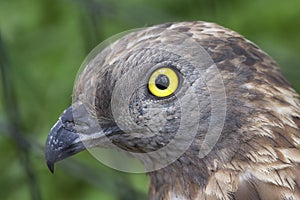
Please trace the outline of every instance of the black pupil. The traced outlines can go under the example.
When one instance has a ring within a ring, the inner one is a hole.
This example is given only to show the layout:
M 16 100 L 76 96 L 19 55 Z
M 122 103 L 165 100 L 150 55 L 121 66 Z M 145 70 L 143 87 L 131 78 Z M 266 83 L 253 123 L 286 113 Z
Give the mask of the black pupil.
M 155 80 L 155 83 L 156 87 L 162 90 L 164 90 L 168 88 L 169 84 L 169 79 L 166 75 L 162 74 L 160 76 L 159 74 Z

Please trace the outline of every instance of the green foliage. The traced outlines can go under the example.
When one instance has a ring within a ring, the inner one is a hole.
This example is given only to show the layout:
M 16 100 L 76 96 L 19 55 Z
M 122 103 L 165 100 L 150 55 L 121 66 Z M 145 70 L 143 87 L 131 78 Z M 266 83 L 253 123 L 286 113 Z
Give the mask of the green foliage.
M 300 88 L 300 77 L 299 58 L 300 44 L 298 37 L 300 33 L 300 1 L 296 0 L 285 1 L 273 0 L 264 0 L 243 1 L 231 0 L 226 1 L 218 0 L 165 0 L 161 1 L 141 0 L 129 0 L 125 1 L 107 0 L 0 0 L 0 35 L 2 39 L 0 55 L 0 63 L 5 63 L 10 83 L 10 90 L 15 98 L 15 108 L 6 102 L 2 85 L 0 91 L 0 199 L 63 199 L 142 199 L 146 197 L 148 180 L 144 174 L 125 174 L 108 168 L 95 161 L 88 153 L 84 152 L 60 163 L 54 175 L 50 174 L 44 162 L 43 153 L 43 146 L 48 132 L 60 114 L 71 102 L 71 96 L 74 80 L 81 63 L 89 51 L 103 40 L 117 33 L 133 28 L 137 28 L 170 21 L 182 21 L 199 20 L 212 21 L 235 30 L 239 32 L 257 44 L 279 62 L 283 72 L 299 92 Z M 30 143 L 21 147 L 19 139 L 11 134 L 11 130 L 16 130 Z M 17 113 L 18 119 L 7 117 L 9 113 Z M 28 175 L 28 166 L 32 169 L 33 175 Z M 36 192 L 40 193 L 40 197 L 32 194 Z M 31 186 L 35 182 L 39 187 Z

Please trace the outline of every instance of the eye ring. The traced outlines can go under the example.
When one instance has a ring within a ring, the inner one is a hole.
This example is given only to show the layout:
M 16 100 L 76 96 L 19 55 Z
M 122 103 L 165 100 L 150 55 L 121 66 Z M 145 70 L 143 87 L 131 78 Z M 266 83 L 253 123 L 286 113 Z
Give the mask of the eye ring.
M 163 67 L 154 71 L 151 75 L 148 82 L 148 88 L 151 94 L 157 97 L 167 97 L 173 94 L 177 89 L 179 84 L 179 80 L 177 72 L 173 69 L 169 67 Z

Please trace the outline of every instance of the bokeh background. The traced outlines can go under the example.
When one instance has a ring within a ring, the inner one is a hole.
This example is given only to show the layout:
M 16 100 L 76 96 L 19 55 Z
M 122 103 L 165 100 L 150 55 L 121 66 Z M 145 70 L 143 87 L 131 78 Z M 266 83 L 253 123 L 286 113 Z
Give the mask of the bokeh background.
M 300 38 L 300 0 L 256 0 L 248 1 L 226 0 L 125 0 L 0 0 L 0 200 L 7 200 L 27 200 L 103 199 L 107 200 L 128 199 L 146 199 L 148 180 L 146 174 L 129 174 L 116 171 L 103 165 L 84 152 L 60 162 L 56 167 L 56 174 L 51 174 L 45 165 L 43 152 L 45 140 L 50 129 L 60 114 L 71 102 L 72 87 L 78 70 L 85 56 L 100 42 L 113 35 L 129 29 L 148 26 L 171 21 L 197 20 L 212 21 L 235 30 L 253 41 L 272 56 L 280 65 L 283 73 L 300 93 Z

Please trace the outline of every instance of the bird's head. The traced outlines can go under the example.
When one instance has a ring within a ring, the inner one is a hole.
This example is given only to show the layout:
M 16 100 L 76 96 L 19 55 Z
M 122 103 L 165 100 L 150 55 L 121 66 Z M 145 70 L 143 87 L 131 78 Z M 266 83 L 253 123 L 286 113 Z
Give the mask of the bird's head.
M 88 148 L 101 147 L 124 150 L 140 159 L 146 166 L 151 166 L 147 171 L 152 171 L 168 165 L 185 154 L 186 160 L 194 160 L 205 157 L 211 151 L 213 147 L 219 150 L 226 147 L 226 155 L 219 157 L 224 160 L 234 154 L 229 153 L 238 143 L 238 135 L 223 130 L 226 115 L 231 116 L 230 131 L 234 130 L 242 120 L 242 116 L 231 118 L 236 114 L 230 106 L 227 112 L 228 104 L 232 105 L 232 100 L 239 104 L 241 99 L 236 99 L 234 90 L 238 85 L 237 81 L 231 80 L 220 67 L 227 67 L 221 61 L 228 61 L 234 48 L 240 42 L 246 42 L 242 39 L 236 39 L 234 33 L 216 25 L 207 23 L 198 24 L 198 28 L 183 24 L 167 24 L 139 30 L 126 35 L 104 47 L 102 45 L 95 50 L 80 74 L 74 88 L 72 105 L 64 111 L 58 121 L 51 130 L 46 143 L 46 158 L 49 168 L 53 171 L 54 163 Z M 234 59 L 248 59 L 242 53 Z M 226 96 L 226 91 L 233 91 L 230 97 Z M 216 152 L 211 154 L 211 159 L 216 157 Z M 248 75 L 250 79 L 252 75 L 250 68 Z M 230 38 L 233 47 L 229 50 L 230 42 Z M 227 90 L 224 86 L 224 80 L 227 85 Z M 217 52 L 217 47 L 223 50 Z M 154 164 L 148 162 L 160 162 Z
M 115 149 L 126 152 L 130 155 L 137 158 L 145 165 L 146 171 L 158 170 L 170 165 L 175 165 L 192 177 L 192 181 L 198 184 L 204 184 L 210 172 L 233 159 L 243 160 L 248 153 L 257 147 L 254 138 L 267 136 L 281 119 L 271 126 L 268 121 L 286 111 L 282 109 L 285 102 L 292 103 L 286 98 L 294 94 L 289 85 L 280 73 L 274 61 L 257 47 L 237 33 L 214 24 L 202 22 L 185 22 L 159 25 L 132 32 L 112 42 L 104 48 L 98 49 L 87 62 L 78 78 L 74 88 L 72 105 L 63 112 L 58 121 L 52 128 L 47 140 L 45 153 L 48 166 L 52 172 L 56 162 L 86 149 L 101 147 Z M 270 100 L 275 95 L 277 100 Z M 171 169 L 171 174 L 177 174 Z M 271 110 L 276 107 L 275 112 Z
M 139 156 L 138 157 L 147 163 L 150 156 L 162 161 L 156 169 L 166 166 L 181 156 L 192 144 L 196 138 L 198 144 L 194 153 L 198 155 L 201 146 L 205 154 L 212 149 L 207 145 L 200 146 L 210 128 L 219 126 L 219 130 L 210 130 L 217 138 L 211 143 L 217 143 L 225 115 L 226 102 L 223 81 L 217 67 L 209 54 L 191 34 L 188 29 L 170 24 L 144 29 L 130 33 L 106 47 L 100 52 L 98 47 L 96 56 L 91 58 L 79 76 L 74 89 L 72 106 L 65 110 L 57 122 L 51 130 L 46 143 L 46 158 L 49 168 L 53 171 L 54 163 L 87 148 L 100 147 L 118 148 Z M 215 107 L 214 112 L 219 114 L 216 119 L 211 119 L 212 105 Z M 143 160 L 140 155 L 147 155 L 147 159 Z

